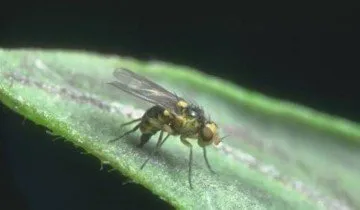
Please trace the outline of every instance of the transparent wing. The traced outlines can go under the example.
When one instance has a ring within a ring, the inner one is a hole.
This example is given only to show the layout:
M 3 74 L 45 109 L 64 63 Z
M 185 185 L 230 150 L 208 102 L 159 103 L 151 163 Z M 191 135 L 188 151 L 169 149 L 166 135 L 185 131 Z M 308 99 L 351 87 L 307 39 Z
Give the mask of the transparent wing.
M 176 104 L 179 100 L 183 99 L 172 93 L 166 90 L 166 89 L 142 76 L 135 73 L 125 68 L 114 69 L 113 76 L 118 80 L 107 83 L 114 86 L 125 92 L 142 99 L 153 104 L 159 105 L 176 113 L 177 113 Z

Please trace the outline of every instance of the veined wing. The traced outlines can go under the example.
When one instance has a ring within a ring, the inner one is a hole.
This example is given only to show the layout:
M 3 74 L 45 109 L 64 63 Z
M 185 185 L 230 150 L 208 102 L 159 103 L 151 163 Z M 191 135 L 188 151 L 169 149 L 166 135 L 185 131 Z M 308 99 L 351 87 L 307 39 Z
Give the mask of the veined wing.
M 108 83 L 118 88 L 123 91 L 153 104 L 159 105 L 176 113 L 177 113 L 176 103 L 182 99 L 176 95 L 170 92 L 161 86 L 149 80 L 143 76 L 137 74 L 127 69 L 123 68 L 119 68 L 114 70 L 113 75 L 118 81 L 113 81 Z

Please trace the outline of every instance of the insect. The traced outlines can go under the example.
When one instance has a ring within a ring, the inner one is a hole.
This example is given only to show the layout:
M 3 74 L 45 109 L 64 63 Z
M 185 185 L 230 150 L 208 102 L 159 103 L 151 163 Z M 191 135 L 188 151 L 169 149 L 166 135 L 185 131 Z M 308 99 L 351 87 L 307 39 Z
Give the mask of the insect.
M 191 190 L 192 188 L 191 176 L 193 153 L 193 147 L 189 140 L 197 140 L 198 145 L 203 148 L 203 155 L 207 166 L 210 171 L 215 173 L 212 169 L 207 158 L 206 146 L 213 144 L 218 145 L 223 138 L 219 138 L 218 131 L 218 127 L 216 123 L 205 117 L 203 109 L 170 92 L 161 86 L 151 81 L 144 77 L 124 68 L 119 68 L 114 70 L 113 75 L 117 80 L 107 83 L 129 94 L 137 97 L 154 105 L 139 118 L 122 124 L 121 127 L 137 123 L 133 128 L 122 135 L 108 142 L 114 142 L 138 130 L 142 132 L 138 147 L 142 147 L 150 140 L 152 136 L 159 132 L 160 134 L 156 145 L 149 158 L 141 165 L 142 170 L 149 160 L 160 148 L 163 145 L 170 135 L 179 136 L 182 143 L 189 148 L 189 162 L 188 179 Z M 164 133 L 168 134 L 164 137 Z

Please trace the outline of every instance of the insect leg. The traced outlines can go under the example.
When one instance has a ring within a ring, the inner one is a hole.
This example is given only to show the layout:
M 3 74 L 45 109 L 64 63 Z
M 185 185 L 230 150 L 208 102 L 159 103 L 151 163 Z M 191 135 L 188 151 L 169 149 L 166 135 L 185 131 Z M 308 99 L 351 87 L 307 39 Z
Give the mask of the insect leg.
M 150 139 L 156 132 L 152 133 L 143 133 L 140 138 L 140 142 L 137 146 L 138 148 L 142 148 Z
M 174 131 L 170 126 L 170 125 L 165 124 L 164 126 L 163 124 L 162 130 L 166 132 L 171 135 L 172 133 L 173 135 Z
M 203 155 L 207 166 L 210 171 L 210 172 L 215 173 L 215 172 L 210 165 L 208 160 L 207 155 L 206 149 L 207 148 L 203 147 Z
M 168 134 L 162 142 L 160 141 L 157 142 L 157 147 L 159 148 L 164 144 L 168 137 L 174 133 L 173 129 L 168 125 L 163 125 L 162 131 L 167 132 Z
M 124 123 L 120 126 L 120 128 L 124 128 L 123 127 L 134 123 L 142 120 L 142 118 L 138 118 L 136 119 L 135 119 L 131 121 Z
M 189 164 L 188 179 L 190 187 L 190 189 L 194 189 L 193 188 L 191 180 L 192 166 L 193 153 L 192 149 L 192 145 L 191 143 L 187 141 L 185 136 L 180 136 L 180 139 L 182 143 L 188 147 L 189 147 L 190 151 L 189 156 Z
M 138 124 L 132 129 L 126 132 L 122 135 L 116 138 L 109 141 L 109 142 L 113 142 L 118 140 L 134 132 L 138 129 L 139 129 L 139 128 L 141 124 L 140 122 L 139 124 Z
M 164 131 L 161 131 L 157 142 L 156 146 L 152 152 L 151 153 L 147 160 L 144 162 L 140 168 L 141 169 L 143 169 L 147 163 L 156 152 L 158 152 L 159 149 L 163 143 L 167 140 L 170 135 L 171 134 L 167 134 L 167 136 L 163 139 L 162 140 Z

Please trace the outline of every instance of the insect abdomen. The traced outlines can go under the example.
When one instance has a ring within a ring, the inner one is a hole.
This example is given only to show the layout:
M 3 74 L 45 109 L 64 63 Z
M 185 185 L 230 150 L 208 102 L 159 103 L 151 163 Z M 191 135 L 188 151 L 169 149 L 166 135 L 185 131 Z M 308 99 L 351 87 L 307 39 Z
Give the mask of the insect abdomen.
M 169 122 L 169 116 L 165 115 L 166 112 L 165 109 L 159 106 L 153 106 L 145 112 L 140 128 L 140 131 L 143 133 L 149 133 L 154 134 L 161 129 L 164 124 L 168 124 Z

